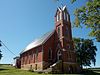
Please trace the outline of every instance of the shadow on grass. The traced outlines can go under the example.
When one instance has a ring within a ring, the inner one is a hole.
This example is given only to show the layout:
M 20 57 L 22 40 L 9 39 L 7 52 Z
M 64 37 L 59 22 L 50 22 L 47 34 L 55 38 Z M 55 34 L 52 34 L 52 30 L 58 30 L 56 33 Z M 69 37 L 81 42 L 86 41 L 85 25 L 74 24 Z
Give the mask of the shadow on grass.
M 8 69 L 0 69 L 0 71 L 6 70 L 10 70 Z
M 100 73 L 97 73 L 91 70 L 85 69 L 87 70 L 83 70 L 82 74 L 87 75 L 100 75 Z

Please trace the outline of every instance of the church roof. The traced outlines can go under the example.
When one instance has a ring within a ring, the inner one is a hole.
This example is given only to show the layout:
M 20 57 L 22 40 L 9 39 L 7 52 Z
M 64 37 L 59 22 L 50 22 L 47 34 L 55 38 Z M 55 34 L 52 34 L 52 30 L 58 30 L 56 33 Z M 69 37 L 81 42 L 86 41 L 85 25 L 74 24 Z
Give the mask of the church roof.
M 25 52 L 33 48 L 43 44 L 44 43 L 49 39 L 54 32 L 56 30 L 51 30 L 53 31 L 48 32 L 41 37 L 31 42 L 21 53 Z

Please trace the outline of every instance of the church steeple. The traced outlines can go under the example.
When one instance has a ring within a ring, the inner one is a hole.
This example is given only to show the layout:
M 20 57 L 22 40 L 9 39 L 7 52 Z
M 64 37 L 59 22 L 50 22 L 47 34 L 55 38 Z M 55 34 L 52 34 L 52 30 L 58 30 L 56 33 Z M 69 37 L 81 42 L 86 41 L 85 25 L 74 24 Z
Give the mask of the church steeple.
M 62 21 L 60 20 L 70 21 L 70 16 L 66 7 L 65 5 L 64 7 L 60 7 L 62 8 L 58 7 L 55 15 L 55 22 Z
M 68 11 L 66 7 L 66 6 L 62 7 L 58 7 L 55 15 L 55 26 L 58 38 L 62 45 L 63 46 L 64 46 L 64 42 L 67 41 L 72 41 L 72 37 L 71 28 L 70 16 Z

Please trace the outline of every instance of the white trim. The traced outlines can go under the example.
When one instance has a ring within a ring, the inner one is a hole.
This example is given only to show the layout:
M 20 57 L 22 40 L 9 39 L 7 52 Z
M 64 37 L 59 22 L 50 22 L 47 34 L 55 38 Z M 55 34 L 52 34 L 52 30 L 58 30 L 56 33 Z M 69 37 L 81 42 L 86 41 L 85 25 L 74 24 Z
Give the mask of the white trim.
M 60 62 L 62 61 L 60 60 L 55 63 L 51 65 L 50 64 L 50 68 L 51 68 Z
M 57 55 L 57 60 L 60 60 L 60 58 L 58 57 L 62 56 L 61 50 L 59 49 L 58 48 Z
M 66 6 L 66 5 L 61 9 L 64 10 L 65 10 Z
M 61 12 L 61 8 L 60 7 L 56 8 Z

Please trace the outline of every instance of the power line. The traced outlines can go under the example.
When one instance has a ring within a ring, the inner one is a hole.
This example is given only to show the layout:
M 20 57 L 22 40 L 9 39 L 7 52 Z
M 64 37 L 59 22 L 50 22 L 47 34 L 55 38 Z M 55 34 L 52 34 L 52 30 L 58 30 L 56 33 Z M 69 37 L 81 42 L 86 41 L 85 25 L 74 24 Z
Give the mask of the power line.
M 0 45 L 2 42 L 2 46 L 3 44 L 7 50 L 15 56 L 17 56 L 4 44 L 0 39 Z

